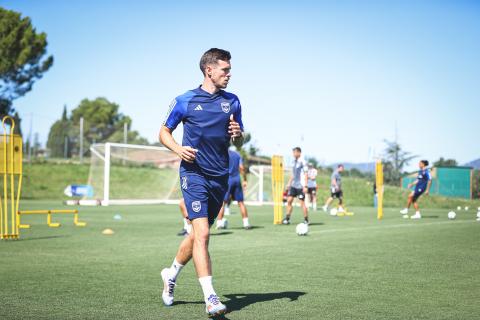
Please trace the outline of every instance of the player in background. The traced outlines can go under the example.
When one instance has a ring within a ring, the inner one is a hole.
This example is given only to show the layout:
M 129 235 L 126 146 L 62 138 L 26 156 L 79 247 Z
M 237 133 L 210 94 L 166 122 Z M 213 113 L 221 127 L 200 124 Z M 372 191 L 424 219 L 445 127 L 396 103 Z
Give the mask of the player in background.
M 305 204 L 305 194 L 307 191 L 307 167 L 304 160 L 301 157 L 301 148 L 296 146 L 293 150 L 293 155 L 294 159 L 292 169 L 292 174 L 287 184 L 288 191 L 287 202 L 287 213 L 282 223 L 285 224 L 290 224 L 290 219 L 293 209 L 292 205 L 294 198 L 298 198 L 300 202 L 301 207 L 303 211 L 304 219 L 304 223 L 307 224 L 309 223 L 308 214 L 308 210 Z
M 223 203 L 223 199 L 228 187 L 228 148 L 232 139 L 236 146 L 243 143 L 243 126 L 239 99 L 233 94 L 223 91 L 227 86 L 231 76 L 230 52 L 224 50 L 213 48 L 203 54 L 200 61 L 200 68 L 204 76 L 202 85 L 179 96 L 172 103 L 166 119 L 160 131 L 160 140 L 162 144 L 177 154 L 182 160 L 180 166 L 180 184 L 189 219 L 192 223 L 192 233 L 181 242 L 172 266 L 161 270 L 161 276 L 164 284 L 162 299 L 165 305 L 169 306 L 173 304 L 176 280 L 184 265 L 193 258 L 196 272 L 203 292 L 207 315 L 212 317 L 226 313 L 226 306 L 222 304 L 213 287 L 211 258 L 208 249 L 211 226 L 214 222 Z M 172 134 L 179 123 L 183 123 L 183 139 L 181 145 L 176 142 Z
M 323 211 L 327 212 L 329 207 L 329 206 L 335 198 L 337 198 L 339 202 L 338 207 L 338 212 L 344 212 L 343 203 L 343 194 L 342 187 L 341 174 L 344 170 L 344 168 L 343 164 L 339 164 L 335 170 L 333 172 L 331 176 L 331 195 L 326 201 L 325 205 L 322 207 Z
M 229 171 L 228 190 L 224 198 L 224 202 L 217 218 L 217 222 L 216 229 L 225 229 L 226 227 L 224 216 L 224 209 L 231 199 L 237 201 L 241 212 L 244 229 L 248 230 L 252 228 L 249 222 L 247 210 L 244 203 L 243 189 L 247 187 L 247 180 L 246 173 L 241 156 L 235 149 L 235 147 L 231 147 L 229 150 Z M 243 179 L 243 184 L 240 177 L 241 175 Z
M 317 209 L 317 184 L 316 179 L 318 172 L 316 168 L 315 169 L 312 163 L 308 163 L 307 178 L 307 188 L 309 204 L 311 204 L 312 208 L 312 210 L 316 211 Z
M 188 213 L 185 204 L 184 199 L 182 198 L 179 203 L 180 212 L 181 212 L 183 218 L 183 222 L 184 224 L 183 229 L 176 235 L 181 236 L 186 236 L 191 233 L 192 228 L 190 220 L 188 218 Z
M 422 194 L 428 195 L 430 187 L 432 182 L 430 173 L 428 168 L 429 162 L 426 160 L 421 160 L 419 163 L 419 170 L 416 181 L 407 185 L 409 189 L 413 186 L 416 188 L 408 195 L 407 205 L 404 209 L 400 211 L 404 218 L 408 218 L 408 211 L 412 203 L 413 203 L 416 213 L 409 218 L 414 219 L 421 219 L 420 208 L 419 210 L 418 200 Z

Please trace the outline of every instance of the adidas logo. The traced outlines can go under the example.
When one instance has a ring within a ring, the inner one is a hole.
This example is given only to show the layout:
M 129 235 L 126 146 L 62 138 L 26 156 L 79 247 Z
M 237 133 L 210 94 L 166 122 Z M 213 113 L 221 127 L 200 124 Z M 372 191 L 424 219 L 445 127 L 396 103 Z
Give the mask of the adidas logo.
M 200 111 L 203 110 L 203 109 L 201 105 L 197 105 L 197 108 L 196 106 L 194 110 L 196 111 Z

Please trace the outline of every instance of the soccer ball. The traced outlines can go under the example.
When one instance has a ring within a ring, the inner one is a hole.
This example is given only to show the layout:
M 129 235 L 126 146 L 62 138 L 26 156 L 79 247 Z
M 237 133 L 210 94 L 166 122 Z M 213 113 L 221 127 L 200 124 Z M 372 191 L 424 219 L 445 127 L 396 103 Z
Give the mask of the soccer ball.
M 477 211 L 477 218 L 479 218 L 480 220 L 480 209 L 478 213 Z
M 221 220 L 223 221 L 223 227 L 224 229 L 228 229 L 228 220 L 226 219 Z
M 336 208 L 332 208 L 330 211 L 330 215 L 332 216 L 336 216 L 338 211 Z
M 457 209 L 458 210 L 460 211 L 461 210 L 461 206 L 458 206 Z
M 456 213 L 452 211 L 451 210 L 448 214 L 448 219 L 452 220 L 456 218 Z
M 303 236 L 307 235 L 308 231 L 308 225 L 304 223 L 301 223 L 296 226 L 296 231 L 297 235 L 302 236 Z
M 467 206 L 465 206 L 465 211 L 468 211 L 469 209 L 469 207 Z

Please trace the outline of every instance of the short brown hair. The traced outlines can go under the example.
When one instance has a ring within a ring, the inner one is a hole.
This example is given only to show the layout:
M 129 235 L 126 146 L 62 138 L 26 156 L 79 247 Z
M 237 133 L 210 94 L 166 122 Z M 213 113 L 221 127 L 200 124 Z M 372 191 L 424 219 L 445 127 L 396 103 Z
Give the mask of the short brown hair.
M 218 60 L 226 61 L 230 61 L 231 57 L 231 56 L 230 52 L 222 49 L 215 48 L 211 48 L 204 53 L 201 58 L 200 61 L 199 65 L 202 72 L 205 76 L 205 70 L 207 65 L 210 64 L 216 64 Z

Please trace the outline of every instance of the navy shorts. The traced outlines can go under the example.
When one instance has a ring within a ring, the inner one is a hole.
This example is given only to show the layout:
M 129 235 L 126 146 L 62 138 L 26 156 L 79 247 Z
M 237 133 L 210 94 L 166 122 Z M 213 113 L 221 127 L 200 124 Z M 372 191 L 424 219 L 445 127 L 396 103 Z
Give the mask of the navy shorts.
M 425 189 L 423 189 L 417 188 L 419 189 L 415 189 L 413 197 L 413 202 L 416 202 L 421 195 L 425 192 Z
M 226 202 L 230 201 L 229 200 L 231 196 L 233 200 L 238 201 L 244 201 L 243 189 L 242 186 L 240 178 L 239 177 L 237 178 L 229 179 L 228 182 L 228 190 L 226 194 L 225 193 L 224 201 Z
M 228 175 L 216 177 L 192 173 L 180 173 L 180 184 L 188 215 L 189 220 L 193 220 L 197 218 L 208 218 L 209 225 L 213 224 L 223 204 L 223 200 L 228 187 Z

